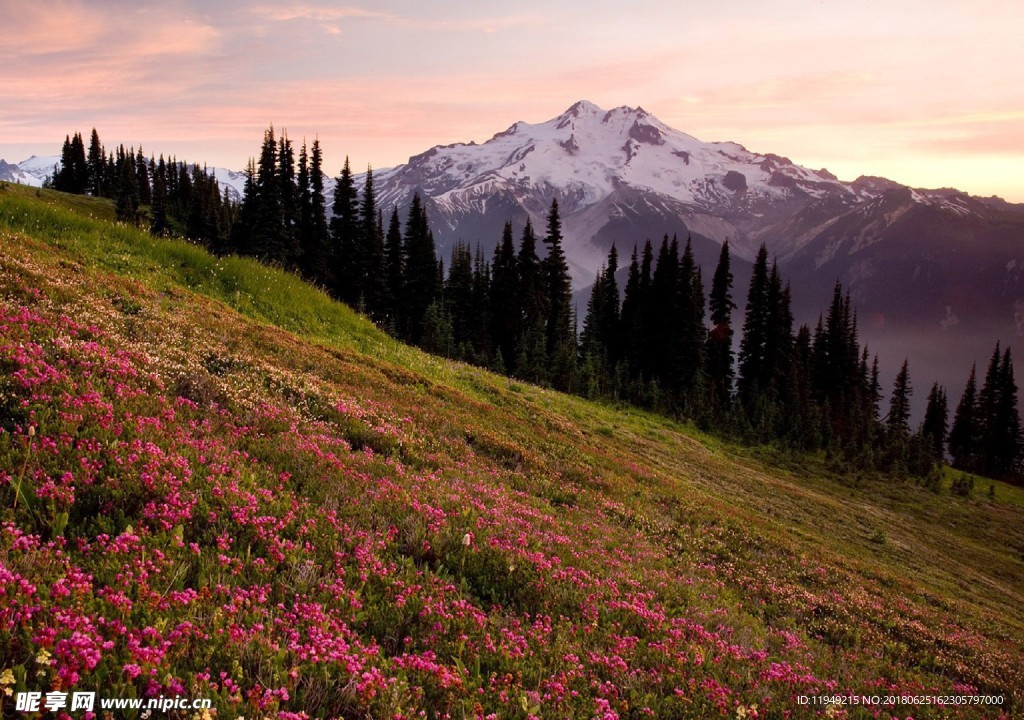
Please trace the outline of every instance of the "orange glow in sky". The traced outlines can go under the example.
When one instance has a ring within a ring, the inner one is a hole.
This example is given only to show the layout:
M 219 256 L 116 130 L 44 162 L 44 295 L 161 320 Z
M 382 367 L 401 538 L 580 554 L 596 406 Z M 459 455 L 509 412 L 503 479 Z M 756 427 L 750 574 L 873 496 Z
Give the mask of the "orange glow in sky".
M 349 154 L 355 167 L 396 165 L 436 144 L 486 139 L 517 121 L 544 122 L 584 97 L 604 107 L 639 104 L 668 124 L 703 140 L 740 142 L 752 151 L 779 153 L 812 168 L 826 167 L 842 179 L 878 174 L 916 187 L 957 187 L 971 193 L 1024 201 L 1024 2 L 1004 0 L 980 3 L 945 0 L 849 3 L 800 0 L 661 2 L 477 2 L 452 0 L 332 3 L 171 0 L 54 0 L 0 0 L 5 32 L 0 57 L 0 157 L 15 163 L 33 154 L 57 154 L 65 134 L 97 128 L 108 148 L 121 143 L 239 170 L 257 150 L 265 126 L 285 127 L 293 139 L 320 137 L 332 174 Z

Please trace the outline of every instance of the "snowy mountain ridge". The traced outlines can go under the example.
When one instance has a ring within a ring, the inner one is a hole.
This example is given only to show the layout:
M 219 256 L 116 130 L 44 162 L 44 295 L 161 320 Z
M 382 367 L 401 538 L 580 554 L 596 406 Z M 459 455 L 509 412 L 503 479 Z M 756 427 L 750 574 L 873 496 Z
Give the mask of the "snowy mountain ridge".
M 844 183 L 825 169 L 812 170 L 776 154 L 751 152 L 736 142 L 706 142 L 670 127 L 642 108 L 623 106 L 607 111 L 583 99 L 555 118 L 539 123 L 517 122 L 483 143 L 459 143 L 431 148 L 397 167 L 373 172 L 379 206 L 407 208 L 414 191 L 424 197 L 442 253 L 457 240 L 493 245 L 505 220 L 521 223 L 528 217 L 541 228 L 552 198 L 559 199 L 567 252 L 577 286 L 590 282 L 614 241 L 622 247 L 676 232 L 699 234 L 719 245 L 727 239 L 737 256 L 751 260 L 762 242 L 782 261 L 793 258 L 840 217 L 851 212 L 873 213 L 869 208 L 891 203 L 881 198 L 898 194 L 905 207 L 928 206 L 957 217 L 985 210 L 983 201 L 953 190 L 914 190 L 884 178 L 864 177 Z M 886 217 L 872 218 L 869 224 L 887 223 Z
M 12 182 L 33 187 L 41 187 L 47 179 L 53 175 L 61 160 L 60 155 L 46 156 L 33 156 L 16 164 L 7 163 L 4 159 L 0 159 L 0 181 Z M 213 173 L 222 192 L 226 189 L 231 197 L 239 202 L 242 198 L 245 184 L 245 172 L 218 167 L 207 169 Z
M 850 191 L 826 171 L 810 171 L 776 155 L 755 155 L 736 143 L 707 143 L 671 128 L 641 108 L 619 107 L 608 111 L 582 100 L 557 117 L 537 125 L 519 121 L 482 144 L 459 144 L 432 148 L 386 175 L 397 181 L 415 167 L 424 191 L 440 205 L 457 205 L 463 197 L 487 196 L 499 186 L 546 185 L 578 191 L 579 204 L 592 204 L 610 195 L 621 184 L 649 190 L 698 207 L 713 207 L 742 197 L 747 203 L 760 198 L 781 198 L 794 183 L 815 196 L 830 191 Z

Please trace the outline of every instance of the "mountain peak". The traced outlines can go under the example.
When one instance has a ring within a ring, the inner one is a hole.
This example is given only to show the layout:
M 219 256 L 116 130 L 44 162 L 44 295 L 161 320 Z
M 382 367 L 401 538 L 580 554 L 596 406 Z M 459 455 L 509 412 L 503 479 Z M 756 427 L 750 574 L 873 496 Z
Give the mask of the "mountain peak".
M 589 114 L 594 115 L 599 114 L 603 114 L 604 110 L 595 104 L 587 100 L 579 100 L 567 109 L 562 115 L 566 115 L 578 117 L 584 114 Z

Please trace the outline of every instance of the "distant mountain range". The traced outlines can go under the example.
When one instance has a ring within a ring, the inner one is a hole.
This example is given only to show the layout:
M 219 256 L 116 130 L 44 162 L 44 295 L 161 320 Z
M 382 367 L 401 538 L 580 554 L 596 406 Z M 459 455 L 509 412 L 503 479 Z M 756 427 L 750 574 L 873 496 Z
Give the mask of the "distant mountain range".
M 55 168 L 60 164 L 60 156 L 33 156 L 17 164 L 11 164 L 0 158 L 0 181 L 12 182 L 35 187 L 41 187 L 46 179 L 54 174 Z
M 457 241 L 478 242 L 489 252 L 499 240 L 503 224 L 510 219 L 518 231 L 528 216 L 541 232 L 553 197 L 559 200 L 568 259 L 583 308 L 587 287 L 615 242 L 625 264 L 634 246 L 649 239 L 657 244 L 665 234 L 691 237 L 708 283 L 723 240 L 733 249 L 739 325 L 751 259 L 763 242 L 792 283 L 796 319 L 813 324 L 827 304 L 837 279 L 851 294 L 858 309 L 862 337 L 880 354 L 890 372 L 907 356 L 922 400 L 933 377 L 945 383 L 955 404 L 973 360 L 984 363 L 997 339 L 1012 345 L 1024 331 L 1024 206 L 993 198 L 977 198 L 953 189 L 914 189 L 883 178 L 863 177 L 844 183 L 826 170 L 810 170 L 778 155 L 754 153 L 734 142 L 704 142 L 668 126 L 641 108 L 621 107 L 607 110 L 582 100 L 551 120 L 536 124 L 517 122 L 485 142 L 437 146 L 411 158 L 405 165 L 373 172 L 379 207 L 398 206 L 403 215 L 415 192 L 422 196 L 442 255 Z M 0 179 L 39 185 L 60 158 L 32 158 L 14 166 L 0 161 Z M 240 194 L 244 181 L 243 173 L 215 168 L 218 181 Z
M 614 241 L 626 262 L 635 244 L 669 235 L 691 236 L 708 284 L 722 242 L 728 239 L 734 253 L 739 325 L 751 259 L 763 242 L 792 284 L 796 319 L 813 325 L 828 302 L 837 279 L 850 293 L 858 310 L 861 335 L 880 354 L 889 378 L 906 356 L 922 403 L 933 378 L 945 384 L 955 405 L 974 359 L 983 365 L 997 340 L 1013 345 L 1024 330 L 1024 207 L 995 198 L 977 198 L 953 189 L 914 189 L 883 178 L 863 177 L 844 183 L 826 170 L 810 170 L 778 155 L 753 153 L 737 143 L 707 143 L 669 127 L 641 108 L 620 107 L 608 111 L 582 100 L 552 120 L 537 124 L 518 122 L 485 142 L 437 146 L 392 169 L 373 173 L 380 204 L 406 206 L 415 191 L 424 197 L 441 251 L 459 239 L 492 248 L 508 218 L 520 227 L 528 215 L 540 230 L 553 197 L 559 201 L 568 254 L 583 308 L 586 289 Z
M 0 181 L 13 182 L 40 188 L 48 178 L 54 174 L 54 170 L 60 164 L 60 155 L 51 156 L 33 156 L 15 165 L 0 159 Z M 209 170 L 214 174 L 222 190 L 227 189 L 230 196 L 237 200 L 241 200 L 243 194 L 245 182 L 245 172 L 216 167 Z

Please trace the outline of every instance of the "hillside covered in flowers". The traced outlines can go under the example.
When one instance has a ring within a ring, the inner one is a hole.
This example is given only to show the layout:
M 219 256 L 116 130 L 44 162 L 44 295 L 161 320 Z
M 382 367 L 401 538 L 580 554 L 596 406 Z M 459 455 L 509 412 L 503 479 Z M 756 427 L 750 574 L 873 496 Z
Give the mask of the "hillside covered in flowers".
M 841 476 L 816 457 L 781 464 L 772 452 L 737 448 L 661 417 L 581 400 L 420 353 L 386 337 L 363 318 L 289 275 L 239 258 L 216 259 L 188 243 L 155 239 L 109 221 L 110 206 L 6 187 L 0 198 L 0 715 L 19 718 L 6 691 L 92 690 L 123 697 L 178 695 L 213 698 L 213 715 L 225 718 L 555 718 L 1012 717 L 1024 704 L 1024 491 L 997 482 L 967 497 L 900 478 Z M 800 695 L 1004 696 L 1000 706 L 824 707 L 798 703 Z

